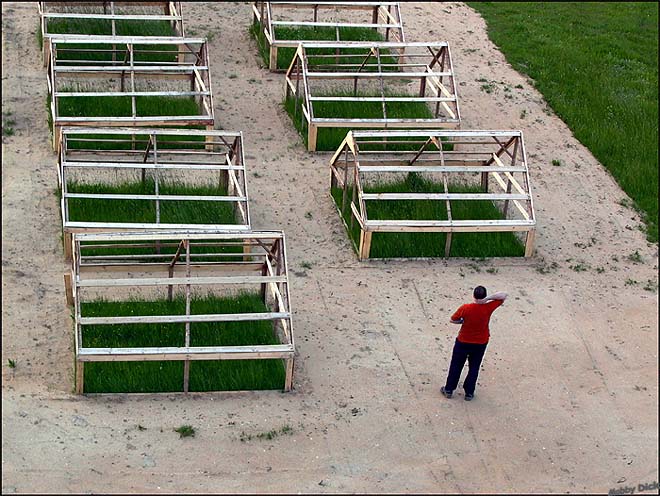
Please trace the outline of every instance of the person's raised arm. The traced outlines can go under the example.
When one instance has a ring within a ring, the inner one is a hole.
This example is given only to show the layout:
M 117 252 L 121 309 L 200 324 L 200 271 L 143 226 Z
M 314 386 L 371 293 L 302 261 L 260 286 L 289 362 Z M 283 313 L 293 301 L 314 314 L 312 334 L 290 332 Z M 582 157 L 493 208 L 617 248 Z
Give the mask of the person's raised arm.
M 506 300 L 507 296 L 509 295 L 505 292 L 497 292 L 485 298 L 486 301 L 497 300 Z

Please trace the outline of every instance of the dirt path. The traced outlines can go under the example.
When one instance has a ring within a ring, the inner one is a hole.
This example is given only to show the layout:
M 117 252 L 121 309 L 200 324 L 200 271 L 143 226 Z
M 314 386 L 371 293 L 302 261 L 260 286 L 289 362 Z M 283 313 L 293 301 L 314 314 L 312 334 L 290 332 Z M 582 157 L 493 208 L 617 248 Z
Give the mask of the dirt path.
M 308 154 L 281 107 L 283 77 L 259 68 L 255 44 L 246 34 L 251 18 L 249 4 L 186 4 L 184 12 L 188 34 L 214 36 L 210 45 L 216 112 L 221 127 L 245 132 L 253 226 L 286 230 L 298 357 L 292 394 L 273 392 L 97 398 L 72 396 L 72 332 L 61 281 L 65 266 L 61 248 L 54 153 L 49 148 L 45 109 L 46 79 L 34 33 L 38 25 L 37 4 L 12 2 L 2 4 L 3 110 L 14 113 L 16 135 L 3 139 L 2 196 L 2 364 L 2 492 L 460 492 L 491 491 L 596 492 L 658 480 L 658 307 L 657 281 L 658 249 L 645 242 L 636 214 L 617 203 L 625 196 L 601 165 L 546 108 L 541 96 L 510 66 L 488 40 L 482 18 L 462 4 L 402 3 L 404 23 L 408 40 L 447 40 L 452 50 L 465 128 L 524 130 L 539 224 L 536 257 L 531 261 L 478 264 L 466 260 L 357 263 L 329 196 L 328 155 Z M 510 298 L 493 319 L 491 340 L 474 402 L 440 397 L 456 328 L 447 324 L 450 312 L 467 299 L 476 284 L 510 292 Z M 252 437 L 288 425 L 293 431 L 270 440 Z M 192 423 L 197 437 L 181 439 L 172 429 Z M 491 94 L 482 91 L 483 78 L 494 86 Z M 640 264 L 626 258 L 636 251 L 643 257 Z M 5 366 L 9 358 L 18 361 L 15 370 Z M 565 165 L 553 168 L 551 160 L 560 159 Z

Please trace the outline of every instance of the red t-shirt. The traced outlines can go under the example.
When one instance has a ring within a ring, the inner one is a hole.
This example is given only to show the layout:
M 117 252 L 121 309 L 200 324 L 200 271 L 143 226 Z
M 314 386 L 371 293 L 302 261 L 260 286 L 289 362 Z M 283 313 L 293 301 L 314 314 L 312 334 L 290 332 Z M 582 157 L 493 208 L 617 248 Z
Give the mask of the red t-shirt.
M 487 303 L 483 304 L 474 303 L 464 304 L 451 316 L 451 320 L 455 320 L 464 319 L 458 335 L 458 340 L 464 343 L 485 344 L 489 342 L 489 328 L 488 326 L 490 318 L 495 309 L 502 305 L 505 300 L 492 300 Z

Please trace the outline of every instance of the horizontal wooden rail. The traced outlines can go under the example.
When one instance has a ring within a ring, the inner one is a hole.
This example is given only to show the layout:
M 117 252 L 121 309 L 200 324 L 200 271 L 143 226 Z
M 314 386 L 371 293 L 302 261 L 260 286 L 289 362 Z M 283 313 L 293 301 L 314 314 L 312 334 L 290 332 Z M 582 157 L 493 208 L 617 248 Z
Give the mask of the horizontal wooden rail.
M 65 168 L 102 168 L 119 169 L 123 168 L 130 169 L 152 169 L 167 170 L 171 169 L 194 170 L 245 170 L 245 167 L 238 165 L 216 165 L 196 164 L 188 163 L 184 164 L 176 163 L 160 163 L 156 164 L 150 163 L 124 163 L 102 162 L 84 162 L 66 161 L 61 164 Z M 502 171 L 506 169 L 498 169 Z
M 116 97 L 165 96 L 206 96 L 210 95 L 210 91 L 137 91 L 133 92 L 129 91 L 125 92 L 105 92 L 91 91 L 89 92 L 55 92 L 54 95 L 56 98 L 69 97 Z
M 497 169 L 491 166 L 426 166 L 422 165 L 404 166 L 396 166 L 380 165 L 376 166 L 364 165 L 358 165 L 358 171 L 367 173 L 372 172 L 449 172 L 472 173 L 493 173 L 505 171 L 508 172 L 525 172 L 528 170 L 523 167 L 504 167 Z M 434 159 L 433 162 L 437 163 L 439 159 Z M 374 162 L 381 162 L 374 160 Z M 420 163 L 419 160 L 415 162 Z
M 129 324 L 159 323 L 214 322 L 253 321 L 285 319 L 290 318 L 290 313 L 286 312 L 271 312 L 269 313 L 248 313 L 226 314 L 204 314 L 178 315 L 138 316 L 96 317 L 82 317 L 78 320 L 81 325 L 106 325 Z
M 528 199 L 528 194 L 498 193 L 409 193 L 362 193 L 361 196 L 364 200 L 451 200 L 495 200 Z
M 102 66 L 98 65 L 91 66 L 87 65 L 74 66 L 68 65 L 55 65 L 54 70 L 59 73 L 107 72 L 133 72 L 137 73 L 146 72 L 179 72 L 192 73 L 194 69 L 204 71 L 208 70 L 208 66 L 199 66 L 187 64 L 185 65 L 131 65 L 127 64 L 125 65 L 114 65 L 110 66 L 106 65 Z
M 103 287 L 158 286 L 181 285 L 243 284 L 261 284 L 271 282 L 287 282 L 287 278 L 283 276 L 217 276 L 215 277 L 198 277 L 166 278 L 145 278 L 141 279 L 137 278 L 119 279 L 93 279 L 76 281 L 76 287 Z
M 65 198 L 97 199 L 120 200 L 137 200 L 182 201 L 240 201 L 244 202 L 248 199 L 243 196 L 203 196 L 181 195 L 146 195 L 114 194 L 102 194 L 80 193 L 64 193 Z
M 292 344 L 276 345 L 236 346 L 206 347 L 171 347 L 149 348 L 79 348 L 77 352 L 77 360 L 82 362 L 101 361 L 162 361 L 202 360 L 261 359 L 282 359 L 291 358 L 294 352 L 294 348 Z
M 117 14 L 83 13 L 52 13 L 43 13 L 41 17 L 48 18 L 60 18 L 83 19 L 119 20 L 150 20 L 157 21 L 164 20 L 169 21 L 182 20 L 182 16 L 178 15 L 161 15 L 155 14 L 151 15 L 147 14 Z M 55 35 L 62 35 L 62 33 L 58 33 Z

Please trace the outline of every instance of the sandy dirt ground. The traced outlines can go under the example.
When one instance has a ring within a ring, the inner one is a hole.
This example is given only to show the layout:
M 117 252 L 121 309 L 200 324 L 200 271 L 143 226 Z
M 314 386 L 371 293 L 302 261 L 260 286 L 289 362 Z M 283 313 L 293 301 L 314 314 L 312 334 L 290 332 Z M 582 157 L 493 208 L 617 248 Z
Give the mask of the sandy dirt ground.
M 245 132 L 253 226 L 258 229 L 283 229 L 287 236 L 297 354 L 293 393 L 269 392 L 93 397 L 72 395 L 72 324 L 63 289 L 64 258 L 61 247 L 54 154 L 49 144 L 45 104 L 47 85 L 35 36 L 38 20 L 36 3 L 7 2 L 2 5 L 2 111 L 14 113 L 16 134 L 2 141 L 2 492 L 599 492 L 658 481 L 658 247 L 646 243 L 637 214 L 618 203 L 626 196 L 603 167 L 550 110 L 528 80 L 514 71 L 488 39 L 482 18 L 460 3 L 403 3 L 402 7 L 407 39 L 449 41 L 457 76 L 464 129 L 520 129 L 524 130 L 538 219 L 537 252 L 532 260 L 357 262 L 329 194 L 328 154 L 308 154 L 281 106 L 285 79 L 260 67 L 255 43 L 249 36 L 250 4 L 187 3 L 184 12 L 188 34 L 211 37 L 210 50 L 218 127 Z M 509 300 L 492 318 L 492 335 L 474 401 L 465 402 L 460 391 L 449 401 L 440 395 L 457 329 L 448 323 L 449 314 L 468 299 L 475 284 L 509 292 Z M 195 426 L 196 437 L 182 439 L 173 429 L 185 423 Z M 293 430 L 270 440 L 252 437 L 287 425 Z M 492 93 L 482 91 L 483 78 L 495 87 Z M 642 256 L 637 264 L 626 258 L 636 251 Z M 8 358 L 17 361 L 17 368 L 6 367 Z

